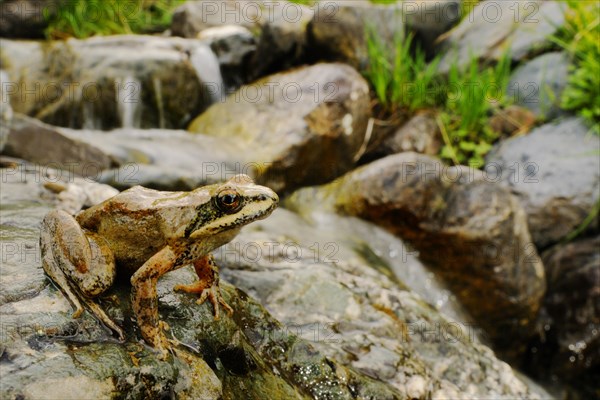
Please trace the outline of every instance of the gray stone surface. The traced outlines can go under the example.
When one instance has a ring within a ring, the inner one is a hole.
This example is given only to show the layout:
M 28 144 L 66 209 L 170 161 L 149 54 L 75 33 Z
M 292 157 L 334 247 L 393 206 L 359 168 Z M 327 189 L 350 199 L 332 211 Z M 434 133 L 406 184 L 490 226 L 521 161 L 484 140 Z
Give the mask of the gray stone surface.
M 513 72 L 507 87 L 507 96 L 516 103 L 532 111 L 537 118 L 551 120 L 565 114 L 560 108 L 561 95 L 567 83 L 570 61 L 568 55 L 563 52 L 552 52 L 541 55 L 522 65 Z
M 600 197 L 600 138 L 592 133 L 580 118 L 568 118 L 561 121 L 544 125 L 534 130 L 527 135 L 510 139 L 499 143 L 486 157 L 486 170 L 489 177 L 508 188 L 518 196 L 527 214 L 528 223 L 532 238 L 538 248 L 543 248 L 562 239 L 581 224 L 594 208 Z M 590 229 L 598 228 L 597 219 L 591 222 Z
M 485 60 L 499 60 L 507 50 L 512 61 L 518 61 L 549 46 L 548 36 L 556 32 L 565 23 L 565 16 L 566 4 L 558 1 L 547 1 L 539 0 L 522 2 L 518 1 L 500 1 L 486 0 L 478 3 L 474 8 L 445 39 L 445 45 L 447 49 L 439 65 L 439 71 L 445 73 L 449 70 L 452 63 L 457 61 L 459 66 L 467 66 L 472 56 Z
M 391 385 L 398 390 L 402 398 L 459 398 L 466 395 L 473 398 L 550 398 L 544 391 L 524 384 L 506 364 L 496 359 L 492 352 L 479 341 L 480 328 L 469 321 L 456 300 L 416 258 L 416 252 L 410 250 L 397 238 L 375 225 L 358 219 L 323 212 L 318 201 L 311 205 L 288 203 L 302 208 L 302 214 L 298 215 L 285 209 L 278 209 L 267 219 L 248 226 L 237 239 L 215 253 L 222 267 L 222 277 L 258 299 L 289 331 L 296 332 L 334 360 Z
M 339 60 L 348 63 L 358 69 L 364 69 L 368 64 L 368 57 L 365 36 L 366 29 L 373 29 L 384 42 L 392 43 L 395 36 L 404 36 L 405 24 L 401 8 L 396 6 L 376 5 L 364 0 L 356 1 L 331 1 L 319 3 L 315 12 L 315 16 L 310 25 L 309 30 L 311 50 L 326 59 Z

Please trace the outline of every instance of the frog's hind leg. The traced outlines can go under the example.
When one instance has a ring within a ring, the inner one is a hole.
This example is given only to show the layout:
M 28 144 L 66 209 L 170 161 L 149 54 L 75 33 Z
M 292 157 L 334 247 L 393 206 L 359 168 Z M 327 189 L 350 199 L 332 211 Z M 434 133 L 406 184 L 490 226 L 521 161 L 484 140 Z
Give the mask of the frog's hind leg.
M 84 309 L 82 302 L 90 309 L 95 316 L 118 334 L 121 340 L 124 336 L 123 331 L 117 326 L 91 298 L 104 292 L 113 283 L 115 276 L 115 267 L 114 256 L 102 238 L 97 235 L 84 232 L 77 222 L 72 216 L 61 210 L 53 210 L 46 215 L 42 222 L 40 240 L 42 255 L 42 264 L 46 273 L 56 284 L 72 303 L 76 309 L 73 315 L 74 319 L 79 317 Z

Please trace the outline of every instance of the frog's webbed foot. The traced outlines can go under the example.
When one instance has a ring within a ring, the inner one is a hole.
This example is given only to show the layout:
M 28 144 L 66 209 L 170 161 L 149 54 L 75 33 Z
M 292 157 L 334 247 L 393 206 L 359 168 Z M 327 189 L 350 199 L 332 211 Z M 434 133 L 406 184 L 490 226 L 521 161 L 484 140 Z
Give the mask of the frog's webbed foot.
M 233 314 L 233 310 L 225 301 L 220 292 L 218 269 L 211 254 L 193 263 L 194 267 L 199 280 L 189 285 L 176 285 L 173 289 L 176 291 L 183 291 L 189 293 L 195 293 L 201 295 L 196 303 L 201 304 L 208 298 L 214 308 L 214 316 L 217 321 L 220 317 L 220 304 L 227 311 L 229 315 Z

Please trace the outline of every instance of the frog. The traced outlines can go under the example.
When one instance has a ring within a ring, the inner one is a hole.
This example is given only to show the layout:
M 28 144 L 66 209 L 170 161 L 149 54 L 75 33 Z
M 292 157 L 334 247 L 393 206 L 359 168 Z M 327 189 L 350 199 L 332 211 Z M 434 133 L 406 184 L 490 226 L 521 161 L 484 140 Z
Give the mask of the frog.
M 192 264 L 198 278 L 193 284 L 173 286 L 173 290 L 199 295 L 197 303 L 202 304 L 207 299 L 212 303 L 214 320 L 220 319 L 220 305 L 230 314 L 234 311 L 223 298 L 219 284 L 219 270 L 211 252 L 231 241 L 246 224 L 268 217 L 278 205 L 279 199 L 274 190 L 257 184 L 247 175 L 239 173 L 226 182 L 199 187 L 191 191 L 162 191 L 135 186 L 74 215 L 59 209 L 52 210 L 42 220 L 40 238 L 43 269 L 74 307 L 73 318 L 79 318 L 86 309 L 115 333 L 120 341 L 126 340 L 123 329 L 109 317 L 96 300 L 113 286 L 117 276 L 128 278 L 131 284 L 131 298 L 133 313 L 144 341 L 159 352 L 161 358 L 165 360 L 172 351 L 173 341 L 167 339 L 168 325 L 159 318 L 157 287 L 158 280 L 163 274 Z

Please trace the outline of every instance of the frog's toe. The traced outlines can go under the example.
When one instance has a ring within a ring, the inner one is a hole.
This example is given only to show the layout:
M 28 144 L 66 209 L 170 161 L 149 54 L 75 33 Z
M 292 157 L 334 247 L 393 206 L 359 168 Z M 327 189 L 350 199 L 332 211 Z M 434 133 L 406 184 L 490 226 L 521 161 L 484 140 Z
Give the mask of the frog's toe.
M 201 296 L 196 303 L 201 304 L 208 298 L 214 309 L 214 319 L 219 321 L 220 317 L 220 305 L 222 305 L 229 315 L 233 315 L 233 309 L 229 306 L 221 295 L 219 286 L 215 285 L 208 288 L 204 290 Z

